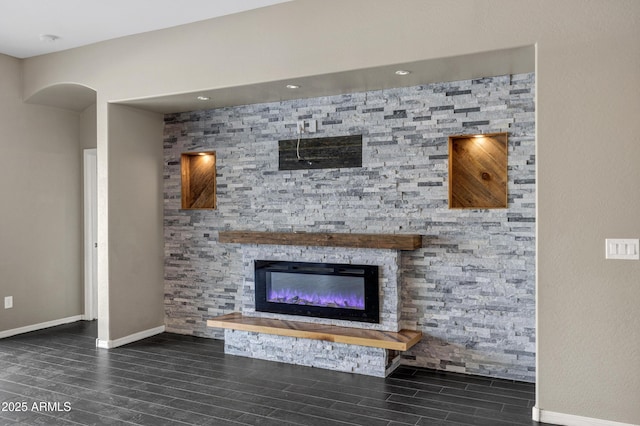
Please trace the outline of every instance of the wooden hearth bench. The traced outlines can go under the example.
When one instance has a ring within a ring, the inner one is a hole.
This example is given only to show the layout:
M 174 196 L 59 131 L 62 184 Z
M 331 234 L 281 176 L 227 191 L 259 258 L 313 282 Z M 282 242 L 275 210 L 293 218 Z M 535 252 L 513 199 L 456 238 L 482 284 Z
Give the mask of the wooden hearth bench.
M 410 330 L 402 330 L 398 332 L 393 332 L 327 325 L 285 320 L 244 316 L 239 313 L 232 313 L 207 320 L 207 326 L 212 327 L 245 331 L 334 342 L 387 349 L 397 351 L 406 351 L 420 341 L 423 332 Z

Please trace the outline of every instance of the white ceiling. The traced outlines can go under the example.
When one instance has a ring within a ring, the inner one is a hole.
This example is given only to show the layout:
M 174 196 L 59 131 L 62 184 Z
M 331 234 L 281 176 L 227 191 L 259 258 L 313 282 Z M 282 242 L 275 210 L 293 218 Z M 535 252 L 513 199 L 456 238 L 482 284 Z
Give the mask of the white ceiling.
M 25 58 L 68 49 L 116 38 L 180 25 L 245 11 L 288 1 L 289 0 L 96 0 L 0 0 L 0 53 L 19 58 Z M 42 35 L 52 35 L 60 37 L 52 42 L 40 40 Z

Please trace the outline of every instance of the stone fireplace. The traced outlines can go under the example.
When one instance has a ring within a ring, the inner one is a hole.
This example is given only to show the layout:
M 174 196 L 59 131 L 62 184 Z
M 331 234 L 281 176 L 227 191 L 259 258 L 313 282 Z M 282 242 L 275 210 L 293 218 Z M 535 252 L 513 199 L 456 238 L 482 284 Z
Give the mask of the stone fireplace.
M 391 331 L 398 331 L 400 327 L 400 312 L 401 306 L 399 298 L 401 286 L 400 273 L 400 252 L 396 250 L 342 247 L 295 246 L 286 245 L 242 245 L 244 283 L 242 290 L 242 314 L 252 316 L 283 319 L 298 321 L 358 328 Z M 315 264 L 334 264 L 368 266 L 378 270 L 378 290 L 379 318 L 378 322 L 355 321 L 351 318 L 324 318 L 312 315 L 297 315 L 282 313 L 266 312 L 256 309 L 256 274 L 255 267 L 256 262 L 266 260 L 273 262 L 293 262 Z
M 369 265 L 338 264 L 261 260 L 255 260 L 255 311 L 294 315 L 375 323 L 379 323 L 379 292 L 378 288 L 379 274 L 378 267 Z
M 421 246 L 421 237 L 417 235 L 405 236 L 375 236 L 374 243 L 362 242 L 372 235 L 344 234 L 355 241 L 355 246 L 332 240 L 343 238 L 338 234 L 324 234 L 314 243 L 302 238 L 302 243 L 273 244 L 273 238 L 268 244 L 245 242 L 241 247 L 243 261 L 242 316 L 246 318 L 275 320 L 279 324 L 307 324 L 338 328 L 344 331 L 362 330 L 361 334 L 380 335 L 379 330 L 391 335 L 400 334 L 401 253 L 404 246 L 395 246 L 394 238 L 409 243 L 409 250 Z M 390 373 L 399 363 L 399 352 L 384 345 L 378 347 L 363 343 L 344 343 L 326 338 L 302 338 L 284 334 L 251 331 L 241 327 L 227 327 L 225 331 L 225 353 L 262 359 L 383 377 Z M 301 237 L 294 233 L 285 237 Z M 254 233 L 260 235 L 271 233 Z

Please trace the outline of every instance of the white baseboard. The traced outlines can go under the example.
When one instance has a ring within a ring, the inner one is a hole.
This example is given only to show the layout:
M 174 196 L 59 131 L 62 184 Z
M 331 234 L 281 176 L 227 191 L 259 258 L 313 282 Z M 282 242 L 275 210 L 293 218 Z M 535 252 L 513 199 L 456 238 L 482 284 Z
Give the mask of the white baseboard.
M 553 412 L 533 407 L 532 412 L 532 419 L 536 421 L 566 426 L 639 426 L 633 424 L 593 418 L 561 413 Z
M 77 315 L 75 316 L 69 317 L 37 324 L 21 327 L 14 329 L 4 331 L 0 331 L 0 339 L 16 335 L 39 330 L 60 325 L 74 322 L 79 321 L 83 319 L 83 315 Z
M 112 340 L 104 340 L 96 339 L 96 345 L 98 348 L 109 349 L 117 347 L 137 341 L 149 337 L 165 332 L 165 325 L 161 326 L 139 332 L 118 339 Z

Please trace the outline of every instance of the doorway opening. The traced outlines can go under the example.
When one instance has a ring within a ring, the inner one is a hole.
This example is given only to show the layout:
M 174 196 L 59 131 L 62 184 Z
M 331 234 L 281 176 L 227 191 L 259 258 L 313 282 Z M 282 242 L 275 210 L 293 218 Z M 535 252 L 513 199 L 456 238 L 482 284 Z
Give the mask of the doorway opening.
M 84 186 L 84 319 L 89 321 L 97 318 L 98 314 L 97 265 L 97 158 L 97 149 L 85 149 L 83 153 Z

